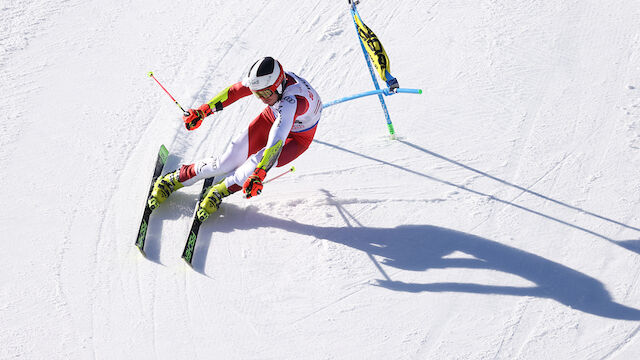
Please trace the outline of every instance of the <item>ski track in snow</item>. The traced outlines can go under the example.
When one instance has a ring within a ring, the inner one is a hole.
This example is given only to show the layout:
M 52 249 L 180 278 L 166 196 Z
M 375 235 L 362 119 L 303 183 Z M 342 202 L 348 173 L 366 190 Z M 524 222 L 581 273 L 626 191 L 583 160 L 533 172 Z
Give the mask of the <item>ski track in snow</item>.
M 603 357 L 601 359 L 603 360 L 612 358 L 619 354 L 621 354 L 623 349 L 632 342 L 632 341 L 638 334 L 640 330 L 640 325 L 639 325 L 628 334 L 624 339 L 620 340 L 618 344 L 608 353 Z

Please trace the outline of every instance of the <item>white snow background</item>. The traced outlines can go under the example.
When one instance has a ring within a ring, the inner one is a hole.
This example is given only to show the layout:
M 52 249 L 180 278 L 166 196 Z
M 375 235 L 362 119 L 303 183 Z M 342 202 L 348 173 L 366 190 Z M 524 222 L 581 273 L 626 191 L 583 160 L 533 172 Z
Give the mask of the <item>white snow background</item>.
M 364 20 L 380 38 L 391 59 L 391 70 L 403 87 L 424 89 L 424 94 L 385 97 L 399 140 L 389 140 L 378 98 L 369 97 L 326 108 L 311 148 L 292 164 L 299 170 L 266 185 L 262 196 L 246 200 L 235 194 L 201 229 L 192 271 L 180 258 L 200 184 L 180 190 L 152 216 L 145 260 L 133 246 L 158 146 L 164 142 L 171 152 L 165 171 L 220 152 L 264 107 L 255 97 L 246 98 L 206 120 L 196 132 L 185 131 L 179 110 L 146 73 L 151 70 L 184 107 L 196 107 L 239 79 L 257 58 L 269 55 L 311 82 L 325 102 L 373 88 L 345 1 L 98 1 L 4 0 L 0 2 L 0 239 L 0 359 L 640 359 L 640 3 L 636 1 L 440 1 L 436 0 L 362 1 L 358 9 Z

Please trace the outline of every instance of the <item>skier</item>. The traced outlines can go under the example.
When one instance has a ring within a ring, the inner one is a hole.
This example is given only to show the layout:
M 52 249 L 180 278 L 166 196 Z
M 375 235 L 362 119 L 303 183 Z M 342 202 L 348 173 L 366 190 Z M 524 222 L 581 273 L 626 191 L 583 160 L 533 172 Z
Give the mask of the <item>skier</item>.
M 170 196 L 172 192 L 183 187 L 192 185 L 200 180 L 216 176 L 224 176 L 223 180 L 210 187 L 198 207 L 197 216 L 202 222 L 219 208 L 223 198 L 242 189 L 246 199 L 259 195 L 263 188 L 262 182 L 270 168 L 284 166 L 300 156 L 311 144 L 322 112 L 322 103 L 320 97 L 307 81 L 291 72 L 285 72 L 279 62 L 271 57 L 264 57 L 253 64 L 243 80 L 224 89 L 211 100 L 198 108 L 189 110 L 189 116 L 182 116 L 187 130 L 195 130 L 200 126 L 204 118 L 222 110 L 239 99 L 253 94 L 268 106 L 250 123 L 248 127 L 233 140 L 222 155 L 201 160 L 191 164 L 185 164 L 176 170 L 158 178 L 154 185 L 148 204 L 151 209 L 155 209 Z

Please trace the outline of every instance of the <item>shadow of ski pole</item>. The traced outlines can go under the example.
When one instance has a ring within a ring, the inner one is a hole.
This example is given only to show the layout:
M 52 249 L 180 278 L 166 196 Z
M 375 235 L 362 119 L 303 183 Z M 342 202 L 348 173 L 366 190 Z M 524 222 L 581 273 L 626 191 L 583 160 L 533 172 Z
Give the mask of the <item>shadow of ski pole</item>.
M 441 179 L 383 160 L 351 150 L 345 148 L 340 146 L 315 139 L 313 142 L 326 146 L 382 164 L 419 176 L 469 192 L 479 196 L 485 197 L 491 200 L 508 205 L 544 218 L 561 224 L 584 232 L 615 244 L 633 252 L 640 253 L 640 249 L 634 246 L 629 246 L 629 244 L 614 240 L 609 237 L 586 228 L 543 213 L 538 211 L 515 203 L 511 201 L 501 199 L 493 195 L 484 193 L 446 180 Z M 518 185 L 508 182 L 486 173 L 440 155 L 403 140 L 396 141 L 420 151 L 451 163 L 504 184 L 532 194 L 555 203 L 569 208 L 630 229 L 640 231 L 640 229 L 600 215 L 595 214 L 535 192 Z

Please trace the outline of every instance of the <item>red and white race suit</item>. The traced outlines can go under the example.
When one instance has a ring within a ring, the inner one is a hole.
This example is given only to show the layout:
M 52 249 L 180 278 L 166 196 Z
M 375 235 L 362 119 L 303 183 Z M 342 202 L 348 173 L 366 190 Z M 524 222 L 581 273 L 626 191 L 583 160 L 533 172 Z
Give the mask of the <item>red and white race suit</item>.
M 302 154 L 309 146 L 313 140 L 322 111 L 322 102 L 317 92 L 311 87 L 307 81 L 291 72 L 286 72 L 286 78 L 287 84 L 280 100 L 272 106 L 268 106 L 251 122 L 249 126 L 232 141 L 222 155 L 204 159 L 189 165 L 183 165 L 180 169 L 180 182 L 187 186 L 191 185 L 200 180 L 215 176 L 225 176 L 225 185 L 231 193 L 240 190 L 244 182 L 253 172 L 262 159 L 265 149 L 269 149 L 280 141 L 284 144 L 275 166 L 280 167 L 289 163 Z M 251 95 L 250 89 L 239 82 L 224 90 L 208 103 L 213 111 L 219 111 L 239 99 Z

